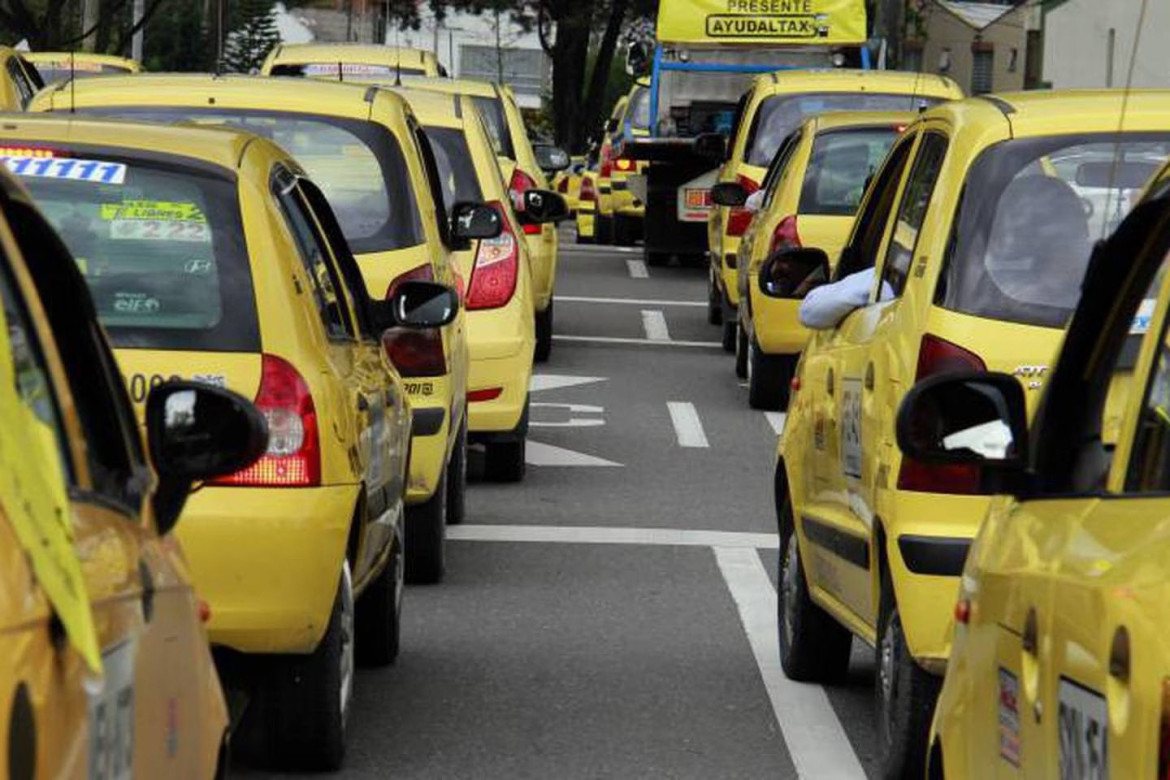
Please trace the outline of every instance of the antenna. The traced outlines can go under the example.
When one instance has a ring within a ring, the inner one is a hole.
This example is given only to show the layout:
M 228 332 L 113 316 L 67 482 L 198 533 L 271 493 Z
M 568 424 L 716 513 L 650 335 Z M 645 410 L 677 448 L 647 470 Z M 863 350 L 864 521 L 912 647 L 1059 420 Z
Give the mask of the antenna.
M 395 26 L 395 64 L 396 68 L 395 81 L 395 87 L 402 87 L 401 68 L 401 58 L 402 54 L 400 46 L 400 31 L 398 26 Z M 389 17 L 386 23 L 390 23 Z
M 344 82 L 343 63 L 339 60 L 337 64 L 338 68 L 338 82 Z
M 75 51 L 71 50 L 70 53 L 70 114 L 75 114 L 75 85 L 76 81 L 75 70 Z
M 1109 185 L 1106 192 L 1106 198 L 1102 230 L 1103 234 L 1109 225 L 1109 216 L 1112 205 L 1110 201 L 1113 197 L 1122 155 L 1122 139 L 1124 126 L 1141 37 L 1141 33 L 1145 18 L 1149 0 L 1142 0 L 1138 15 L 1131 55 L 1128 67 L 1125 86 L 1122 94 L 1121 107 L 1116 135 L 1115 147 L 1110 170 Z M 1121 204 L 1121 193 L 1117 191 L 1117 206 L 1119 211 Z

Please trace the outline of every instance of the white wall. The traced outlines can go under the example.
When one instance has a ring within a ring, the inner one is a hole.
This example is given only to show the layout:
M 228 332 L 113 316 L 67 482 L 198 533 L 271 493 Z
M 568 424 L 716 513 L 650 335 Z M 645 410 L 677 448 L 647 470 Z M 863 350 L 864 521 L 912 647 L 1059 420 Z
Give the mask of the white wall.
M 1043 73 L 1041 77 L 1055 88 L 1108 86 L 1109 60 L 1109 29 L 1115 30 L 1112 69 L 1112 87 L 1125 86 L 1131 59 L 1141 0 L 1069 0 L 1045 14 Z M 1170 87 L 1170 0 L 1146 0 L 1147 11 L 1139 42 L 1132 83 L 1134 87 Z

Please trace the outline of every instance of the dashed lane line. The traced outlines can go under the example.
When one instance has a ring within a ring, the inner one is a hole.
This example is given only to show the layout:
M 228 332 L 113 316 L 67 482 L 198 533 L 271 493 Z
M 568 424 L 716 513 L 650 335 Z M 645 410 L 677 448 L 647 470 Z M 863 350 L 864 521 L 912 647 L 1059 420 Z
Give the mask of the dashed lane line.
M 778 437 L 783 434 L 787 416 L 785 412 L 764 412 L 764 416 L 771 427 Z
M 667 403 L 668 409 L 676 434 L 679 446 L 686 448 L 708 448 L 709 444 L 703 428 L 702 422 L 693 403 L 672 401 Z
M 730 549 L 777 549 L 778 539 L 776 533 L 756 533 L 637 527 L 493 525 L 465 525 L 451 526 L 446 529 L 447 538 L 464 541 L 480 541 L 526 543 L 558 543 L 720 547 Z
M 641 313 L 643 323 L 643 327 L 647 338 L 652 341 L 660 341 L 667 342 L 671 341 L 667 324 L 662 310 L 647 310 L 643 309 Z
M 691 341 L 682 340 L 660 341 L 638 338 L 604 337 L 579 336 L 555 334 L 551 337 L 556 341 L 582 343 L 611 344 L 663 346 L 699 348 L 717 348 L 721 346 L 719 342 Z
M 695 307 L 706 307 L 708 303 L 701 301 L 690 301 L 651 299 L 617 298 L 555 295 L 554 299 L 558 302 L 588 303 L 595 304 L 643 305 L 664 306 Z
M 819 685 L 792 681 L 784 673 L 779 660 L 776 594 L 757 552 L 749 549 L 715 546 L 713 551 L 718 565 L 737 608 L 790 756 L 800 778 L 831 778 L 844 780 L 866 776 L 823 687 Z
M 635 279 L 649 279 L 649 274 L 648 269 L 642 260 L 629 259 L 626 260 L 629 276 Z

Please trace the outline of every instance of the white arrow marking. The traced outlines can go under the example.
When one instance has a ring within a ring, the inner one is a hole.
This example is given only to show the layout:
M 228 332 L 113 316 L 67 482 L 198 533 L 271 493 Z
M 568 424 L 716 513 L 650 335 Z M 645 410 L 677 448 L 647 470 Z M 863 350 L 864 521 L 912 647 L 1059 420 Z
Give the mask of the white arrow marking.
M 709 444 L 700 419 L 694 404 L 687 402 L 668 402 L 668 408 L 676 433 L 679 446 L 686 448 L 708 448 Z
M 604 407 L 594 405 L 561 403 L 547 403 L 531 402 L 529 407 L 534 408 L 565 409 L 569 418 L 560 422 L 551 422 L 530 420 L 529 425 L 533 427 L 596 427 L 605 425 L 605 421 L 599 417 L 580 418 L 576 417 L 577 414 L 590 414 L 599 415 L 604 414 Z
M 631 259 L 626 261 L 629 274 L 631 278 L 638 279 L 645 279 L 649 278 L 648 270 L 645 264 L 642 260 L 637 260 Z
M 783 434 L 787 416 L 785 412 L 764 412 L 764 415 L 774 431 L 778 436 Z
M 575 451 L 538 442 L 528 439 L 526 443 L 526 461 L 528 465 L 557 467 L 572 466 L 597 467 L 621 467 L 623 464 Z
M 549 374 L 534 374 L 530 381 L 530 392 L 536 392 L 570 387 L 604 381 L 608 378 Z
M 642 310 L 641 313 L 644 328 L 647 338 L 654 341 L 671 341 L 666 321 L 663 312 L 659 310 Z

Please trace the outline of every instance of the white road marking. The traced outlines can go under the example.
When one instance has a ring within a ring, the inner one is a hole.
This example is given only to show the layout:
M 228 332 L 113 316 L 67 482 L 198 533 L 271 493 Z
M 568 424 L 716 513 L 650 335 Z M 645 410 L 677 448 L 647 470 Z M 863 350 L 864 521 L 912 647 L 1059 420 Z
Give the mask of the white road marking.
M 742 548 L 750 550 L 778 548 L 778 536 L 774 533 L 756 533 L 637 527 L 536 526 L 530 525 L 494 525 L 466 525 L 450 526 L 447 530 L 447 538 L 468 541 L 600 544 L 642 545 L 655 546 L 698 546 L 731 549 Z
M 585 343 L 643 345 L 682 347 L 713 348 L 721 347 L 720 342 L 690 341 L 673 340 L 668 342 L 637 338 L 576 336 L 571 335 L 554 334 L 552 337 L 554 341 Z
M 559 302 L 591 303 L 602 304 L 650 305 L 661 306 L 702 307 L 708 306 L 706 302 L 696 301 L 619 298 L 576 296 L 565 296 L 557 295 L 554 299 Z
M 642 260 L 628 259 L 626 262 L 630 277 L 636 279 L 645 279 L 649 278 L 648 270 L 645 264 Z
M 713 550 L 718 565 L 737 608 L 791 758 L 800 778 L 864 778 L 865 774 L 824 689 L 818 685 L 791 681 L 784 675 L 779 659 L 776 594 L 756 550 L 715 545 Z
M 667 403 L 668 409 L 676 434 L 679 446 L 686 448 L 708 448 L 709 444 L 700 419 L 694 404 L 687 402 L 672 402 Z
M 557 251 L 575 254 L 596 254 L 600 255 L 609 254 L 639 254 L 643 252 L 642 247 L 623 247 L 601 244 L 575 244 L 575 235 L 569 234 L 559 246 Z
M 644 310 L 641 311 L 644 330 L 648 339 L 654 341 L 669 341 L 671 340 L 665 318 L 663 312 L 659 310 Z
M 535 374 L 531 376 L 529 390 L 533 392 L 565 388 L 597 382 L 606 381 L 606 377 L 594 377 L 550 374 Z
M 605 420 L 599 417 L 579 417 L 575 415 L 604 415 L 604 407 L 593 405 L 565 403 L 535 402 L 530 402 L 530 408 L 535 409 L 561 409 L 565 411 L 566 420 L 554 422 L 530 420 L 529 427 L 555 427 L 560 428 L 583 427 L 597 427 L 605 425 Z
M 785 412 L 764 412 L 765 418 L 774 431 L 778 436 L 783 434 L 787 416 Z
M 556 467 L 622 467 L 622 464 L 584 453 L 535 441 L 530 438 L 526 441 L 526 451 L 525 455 L 526 463 L 533 466 Z

